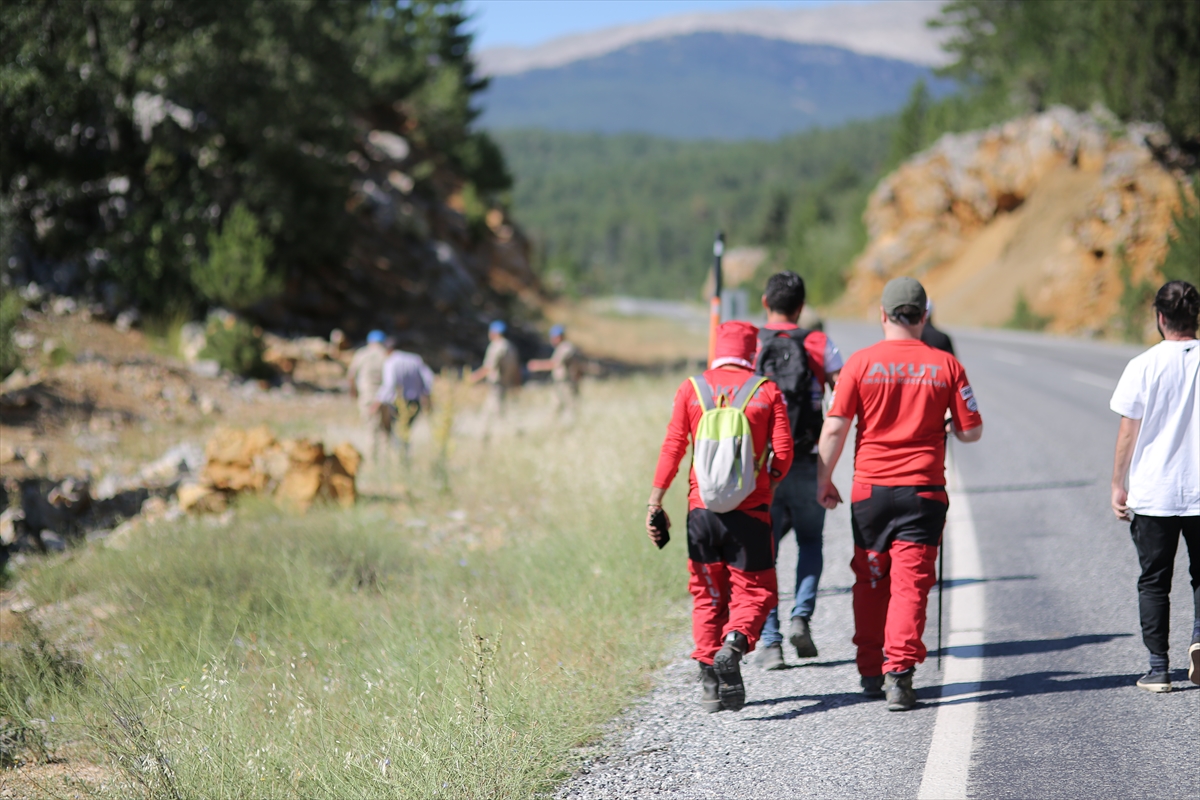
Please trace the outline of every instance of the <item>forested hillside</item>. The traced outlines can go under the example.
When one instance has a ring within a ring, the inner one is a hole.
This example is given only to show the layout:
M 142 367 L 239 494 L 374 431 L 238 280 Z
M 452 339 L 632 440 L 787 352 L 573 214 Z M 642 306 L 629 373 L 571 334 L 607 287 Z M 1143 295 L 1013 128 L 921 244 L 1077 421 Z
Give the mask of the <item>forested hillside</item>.
M 965 91 L 935 102 L 921 86 L 915 88 L 901 117 L 891 164 L 932 144 L 943 133 L 975 129 L 1020 115 L 1041 112 L 1058 103 L 1083 111 L 1097 104 L 1111 111 L 1121 121 L 1161 122 L 1175 144 L 1189 155 L 1184 167 L 1194 171 L 1200 150 L 1200 4 L 1191 0 L 1046 0 L 1040 3 L 1017 0 L 952 0 L 933 23 L 954 32 L 946 47 L 955 59 L 941 74 L 959 81 Z
M 683 298 L 697 298 L 708 265 L 714 231 L 724 229 L 731 245 L 765 244 L 811 279 L 816 298 L 829 299 L 841 291 L 842 273 L 865 241 L 860 216 L 867 194 L 877 180 L 891 147 L 892 121 L 888 119 L 785 137 L 773 142 L 685 142 L 638 135 L 565 134 L 536 131 L 503 131 L 495 135 L 516 178 L 513 194 L 514 210 L 539 246 L 534 261 L 551 283 L 581 294 L 624 293 Z
M 492 279 L 496 269 L 522 272 L 522 243 L 493 200 L 511 183 L 498 148 L 474 126 L 473 98 L 487 83 L 475 77 L 465 14 L 456 3 L 292 2 L 260 3 L 160 0 L 62 3 L 51 0 L 22 0 L 5 4 L 0 32 L 0 251 L 6 286 L 33 279 L 56 293 L 91 295 L 115 310 L 132 305 L 156 314 L 194 315 L 214 306 L 247 309 L 264 321 L 294 330 L 375 324 L 405 328 L 463 315 L 469 327 L 522 281 Z

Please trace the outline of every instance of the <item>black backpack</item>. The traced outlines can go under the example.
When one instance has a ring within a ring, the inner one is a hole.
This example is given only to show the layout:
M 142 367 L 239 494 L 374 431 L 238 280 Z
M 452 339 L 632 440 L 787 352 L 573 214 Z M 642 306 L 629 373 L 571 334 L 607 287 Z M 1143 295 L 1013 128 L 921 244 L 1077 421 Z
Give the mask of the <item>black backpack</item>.
M 823 421 L 822 407 L 819 400 L 814 400 L 812 387 L 814 376 L 803 341 L 812 332 L 802 329 L 780 331 L 765 329 L 759 330 L 760 350 L 754 372 L 772 380 L 782 392 L 786 403 L 797 455 L 810 453 L 818 440 Z

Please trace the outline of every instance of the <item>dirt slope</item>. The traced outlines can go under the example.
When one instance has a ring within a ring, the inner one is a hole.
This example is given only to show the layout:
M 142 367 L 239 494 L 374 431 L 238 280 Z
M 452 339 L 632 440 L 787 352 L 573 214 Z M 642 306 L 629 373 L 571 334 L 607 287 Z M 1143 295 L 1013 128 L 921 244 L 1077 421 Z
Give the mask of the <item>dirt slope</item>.
M 1161 131 L 1148 126 L 1117 127 L 1107 118 L 1059 107 L 987 130 L 947 136 L 884 179 L 871 197 L 864 217 L 869 235 L 869 245 L 856 263 L 847 292 L 837 310 L 846 315 L 873 317 L 883 283 L 900 274 L 922 279 L 935 302 L 939 321 L 956 325 L 999 326 L 1011 321 L 1020 296 L 1050 331 L 1089 335 L 1149 334 L 1153 331 L 1126 331 L 1121 299 L 1131 285 L 1156 284 L 1180 197 L 1180 180 L 1155 160 L 1153 148 L 1165 145 Z

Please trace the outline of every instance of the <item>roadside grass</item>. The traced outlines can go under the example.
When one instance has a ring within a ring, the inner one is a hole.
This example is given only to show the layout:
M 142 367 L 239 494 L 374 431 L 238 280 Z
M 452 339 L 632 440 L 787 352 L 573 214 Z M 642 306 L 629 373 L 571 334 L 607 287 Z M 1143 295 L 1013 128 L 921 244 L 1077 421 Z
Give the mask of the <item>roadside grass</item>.
M 457 436 L 437 471 L 438 447 L 414 452 L 414 466 L 367 473 L 363 483 L 380 489 L 349 512 L 323 508 L 304 516 L 288 516 L 265 502 L 242 503 L 228 527 L 192 519 L 145 528 L 124 551 L 92 545 L 23 567 L 17 578 L 39 608 L 14 645 L 0 650 L 0 717 L 49 755 L 80 740 L 92 760 L 110 764 L 118 781 L 94 792 L 155 797 L 524 797 L 546 793 L 570 771 L 573 748 L 587 742 L 645 686 L 670 636 L 686 624 L 683 547 L 656 552 L 641 530 L 645 497 L 675 382 L 641 378 L 588 385 L 579 423 L 563 428 L 546 412 L 535 427 L 497 432 L 488 443 Z M 112 609 L 92 639 L 54 632 L 46 609 L 66 616 L 87 614 L 86 605 Z M 682 520 L 683 490 L 671 492 L 677 520 Z

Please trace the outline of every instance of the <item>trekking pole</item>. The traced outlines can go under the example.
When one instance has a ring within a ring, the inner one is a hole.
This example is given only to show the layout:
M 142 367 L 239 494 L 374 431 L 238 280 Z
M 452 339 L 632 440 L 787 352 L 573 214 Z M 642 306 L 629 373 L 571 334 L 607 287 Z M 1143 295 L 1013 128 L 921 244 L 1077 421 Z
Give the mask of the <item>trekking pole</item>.
M 715 358 L 715 353 L 717 329 L 721 321 L 722 262 L 725 240 L 724 233 L 718 230 L 713 246 L 714 262 L 713 271 L 714 285 L 713 294 L 710 304 L 710 323 L 708 353 L 708 364 L 710 367 Z
M 939 673 L 942 669 L 942 633 L 943 611 L 944 567 L 944 563 L 945 541 L 943 540 L 939 549 L 938 563 L 938 627 L 937 644 L 938 660 L 937 662 Z

